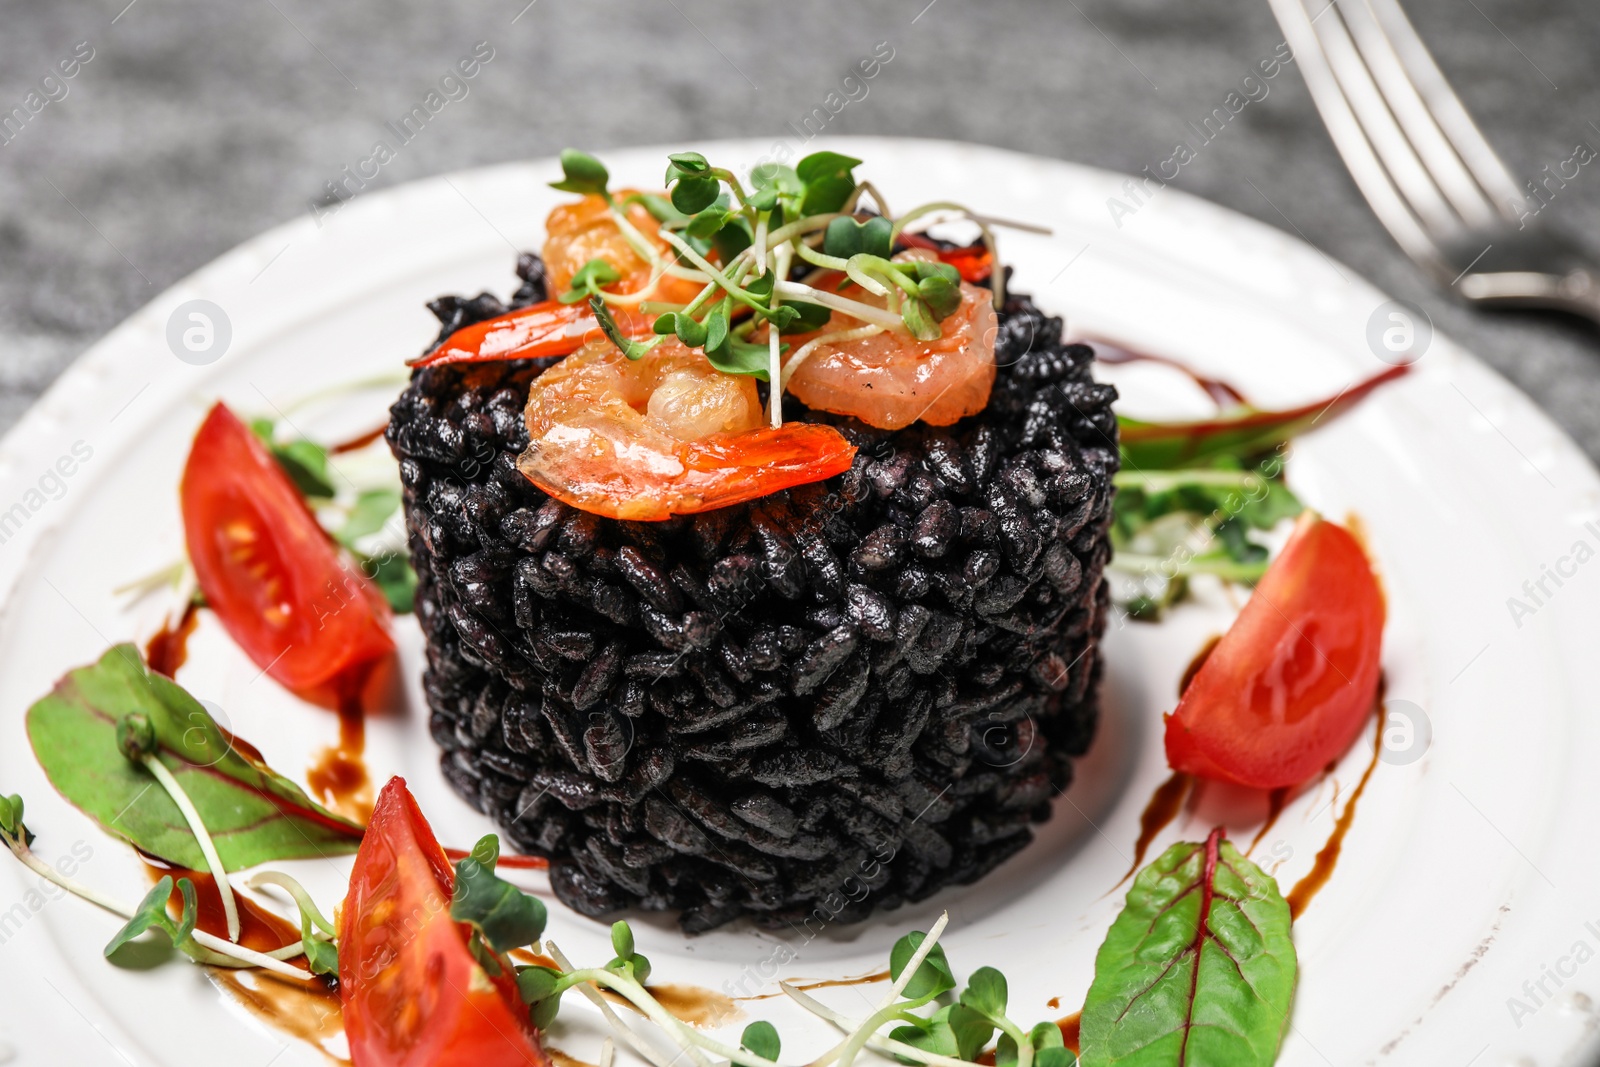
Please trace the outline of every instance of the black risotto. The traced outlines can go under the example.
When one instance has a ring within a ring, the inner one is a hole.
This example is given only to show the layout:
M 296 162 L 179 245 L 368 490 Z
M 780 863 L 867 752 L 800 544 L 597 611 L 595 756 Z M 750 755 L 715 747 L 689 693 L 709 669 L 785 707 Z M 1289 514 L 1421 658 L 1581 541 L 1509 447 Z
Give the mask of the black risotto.
M 420 369 L 394 406 L 386 438 L 401 464 L 411 554 L 419 579 L 416 610 L 427 641 L 426 693 L 445 776 L 463 797 L 495 820 L 519 849 L 549 858 L 554 892 L 576 911 L 596 917 L 631 907 L 677 911 L 685 931 L 703 931 L 745 915 L 766 926 L 848 922 L 980 877 L 1027 844 L 1095 730 L 1112 476 L 1118 466 L 1112 388 L 1090 380 L 1091 349 L 1061 343 L 1061 320 L 1044 316 L 1026 296 L 1010 295 L 1000 319 L 997 378 L 988 410 L 950 427 L 882 431 L 785 400 L 786 416 L 835 424 L 859 449 L 852 469 L 832 479 L 733 507 L 652 524 L 591 516 L 548 497 L 517 471 L 529 383 L 548 363 L 524 361 Z M 546 296 L 541 261 L 525 254 L 517 267 L 523 283 L 508 306 L 490 294 L 433 301 L 444 335 Z

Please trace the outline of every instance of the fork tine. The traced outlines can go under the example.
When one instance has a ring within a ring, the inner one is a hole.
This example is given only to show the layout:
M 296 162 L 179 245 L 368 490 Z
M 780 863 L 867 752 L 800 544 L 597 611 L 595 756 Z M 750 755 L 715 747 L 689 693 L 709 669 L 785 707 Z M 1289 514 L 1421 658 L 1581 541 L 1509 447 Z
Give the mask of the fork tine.
M 1368 140 L 1335 75 L 1312 19 L 1299 0 L 1268 0 L 1297 61 L 1314 102 L 1335 145 L 1369 205 L 1403 250 L 1414 260 L 1441 274 L 1448 272 L 1438 248 L 1409 207 Z
M 1373 7 L 1373 0 L 1348 0 L 1339 7 L 1346 26 L 1389 109 L 1418 157 L 1452 207 L 1470 227 L 1488 228 L 1504 218 L 1500 208 L 1477 180 L 1443 130 L 1419 90 L 1414 77 Z M 1399 13 L 1392 0 L 1376 0 Z
M 1524 197 L 1521 187 L 1482 133 L 1441 71 L 1397 0 L 1366 0 L 1371 13 L 1383 28 L 1394 51 L 1431 115 L 1478 183 L 1505 218 L 1514 220 Z
M 1332 2 L 1313 21 L 1313 29 L 1317 32 L 1329 65 L 1366 138 L 1402 196 L 1435 240 L 1455 234 L 1462 226 L 1428 166 L 1396 120 L 1396 115 L 1354 42 L 1343 4 Z

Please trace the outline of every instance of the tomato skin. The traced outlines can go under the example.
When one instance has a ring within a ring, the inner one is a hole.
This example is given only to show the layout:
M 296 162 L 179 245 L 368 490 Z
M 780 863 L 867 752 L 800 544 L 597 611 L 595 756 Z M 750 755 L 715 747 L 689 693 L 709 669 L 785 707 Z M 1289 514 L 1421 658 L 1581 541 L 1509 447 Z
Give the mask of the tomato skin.
M 375 587 L 346 562 L 308 508 L 302 496 L 254 434 L 222 403 L 215 404 L 197 433 L 182 478 L 180 494 L 188 554 L 207 602 L 234 640 L 256 664 L 289 689 L 311 698 L 342 696 L 364 680 L 366 669 L 395 651 L 388 629 L 390 610 Z
M 340 997 L 353 1065 L 362 1067 L 550 1067 L 509 971 L 491 980 L 467 948 L 468 928 L 448 917 L 454 872 L 403 780 L 396 776 L 382 789 L 357 857 L 340 918 Z
M 1380 658 L 1385 606 L 1381 587 L 1359 542 L 1344 528 L 1307 512 L 1233 624 L 1206 659 L 1166 722 L 1165 746 L 1173 770 L 1262 789 L 1288 787 L 1306 781 L 1348 749 L 1372 714 L 1380 681 Z

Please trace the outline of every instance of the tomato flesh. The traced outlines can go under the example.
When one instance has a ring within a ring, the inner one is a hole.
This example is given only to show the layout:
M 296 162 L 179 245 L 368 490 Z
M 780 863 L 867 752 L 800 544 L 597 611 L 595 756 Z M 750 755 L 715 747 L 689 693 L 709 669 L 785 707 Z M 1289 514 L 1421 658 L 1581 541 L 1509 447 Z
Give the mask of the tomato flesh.
M 339 962 L 340 995 L 352 1064 L 362 1067 L 550 1067 L 509 972 L 492 979 L 474 959 L 467 945 L 468 928 L 448 916 L 454 872 L 402 779 L 396 776 L 382 789 L 357 857 L 340 919 Z
M 213 407 L 195 437 L 181 483 L 181 503 L 188 554 L 206 601 L 235 641 L 257 665 L 288 688 L 308 697 L 345 697 L 364 680 L 369 667 L 395 650 L 388 629 L 389 609 L 378 590 L 345 560 L 308 508 L 302 496 L 265 447 L 230 410 L 220 403 Z
M 1303 783 L 1349 748 L 1373 710 L 1380 681 L 1380 656 L 1385 607 L 1380 585 L 1358 540 L 1344 528 L 1307 512 L 1235 621 L 1211 652 L 1166 720 L 1165 744 L 1169 763 L 1177 771 L 1258 788 L 1281 788 Z

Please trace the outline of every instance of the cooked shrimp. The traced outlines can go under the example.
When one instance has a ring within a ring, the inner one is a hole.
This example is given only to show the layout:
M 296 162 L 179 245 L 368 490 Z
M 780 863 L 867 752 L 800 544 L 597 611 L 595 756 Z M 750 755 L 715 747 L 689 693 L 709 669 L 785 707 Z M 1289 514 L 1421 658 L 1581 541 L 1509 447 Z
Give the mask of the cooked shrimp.
M 994 351 L 997 322 L 990 291 L 962 282 L 960 307 L 942 322 L 942 335 L 934 341 L 920 341 L 902 332 L 863 328 L 857 319 L 836 312 L 822 332 L 798 339 L 802 342 L 788 357 L 784 374 L 788 391 L 810 408 L 854 416 L 879 429 L 899 429 L 919 420 L 942 427 L 986 408 L 996 374 Z M 868 302 L 874 298 L 858 289 L 851 298 Z
M 575 202 L 560 205 L 551 212 L 546 221 L 547 239 L 542 252 L 552 297 L 569 290 L 572 277 L 592 259 L 603 259 L 622 276 L 619 281 L 604 288 L 619 294 L 636 294 L 649 285 L 653 266 L 635 250 L 622 233 L 603 196 L 588 195 Z M 634 202 L 622 210 L 635 229 L 660 251 L 668 264 L 676 260 L 666 243 L 658 237 L 659 224 L 641 204 Z M 665 302 L 686 303 L 699 293 L 704 284 L 667 274 L 658 279 L 652 298 Z M 622 190 L 614 194 L 619 204 L 636 191 Z
M 762 407 L 752 377 L 718 372 L 702 354 L 672 339 L 632 362 L 606 340 L 586 345 L 533 380 L 525 415 L 531 444 L 518 460 L 519 470 L 545 492 L 579 509 L 617 519 L 650 521 L 722 507 L 835 475 L 849 468 L 856 450 L 832 427 L 801 423 L 763 427 Z

